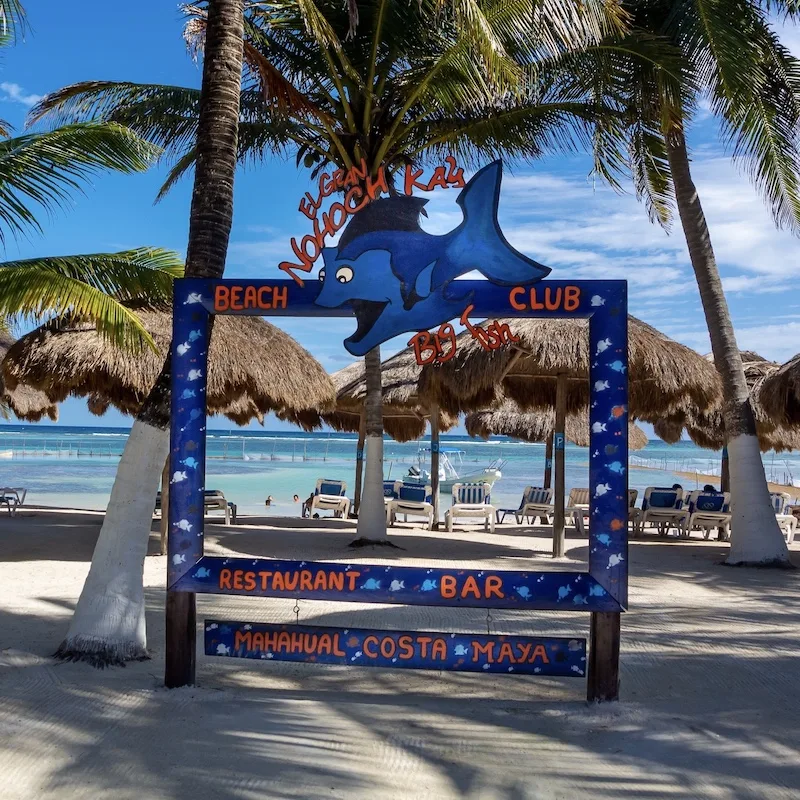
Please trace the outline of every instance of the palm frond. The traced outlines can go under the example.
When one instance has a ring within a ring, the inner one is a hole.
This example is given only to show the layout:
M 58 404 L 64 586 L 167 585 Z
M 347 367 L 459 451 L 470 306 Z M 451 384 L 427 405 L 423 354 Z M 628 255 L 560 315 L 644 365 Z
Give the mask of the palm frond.
M 28 26 L 26 14 L 21 2 L 18 0 L 0 0 L 0 45 L 13 40 L 24 33 Z
M 134 313 L 123 304 L 149 308 L 166 308 L 171 300 L 173 279 L 183 275 L 183 263 L 175 252 L 154 248 L 142 248 L 123 252 L 36 258 L 6 262 L 0 266 L 0 317 L 18 316 L 36 322 L 52 317 L 70 316 L 95 322 L 100 333 L 118 346 L 134 349 L 154 344 Z
M 78 191 L 89 178 L 101 171 L 110 170 L 126 173 L 145 171 L 154 161 L 161 151 L 128 129 L 115 123 L 78 123 L 43 133 L 28 134 L 0 141 L 0 242 L 5 240 L 4 227 L 18 235 L 30 229 L 42 230 L 34 212 L 35 205 L 51 212 L 65 204 L 71 192 Z

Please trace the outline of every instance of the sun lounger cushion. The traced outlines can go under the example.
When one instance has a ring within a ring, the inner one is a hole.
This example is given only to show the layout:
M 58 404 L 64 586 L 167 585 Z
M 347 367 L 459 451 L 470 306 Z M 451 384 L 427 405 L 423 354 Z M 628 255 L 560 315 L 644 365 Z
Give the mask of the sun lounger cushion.
M 673 491 L 652 491 L 648 498 L 643 501 L 643 505 L 648 504 L 644 507 L 655 508 L 662 508 L 667 509 L 677 507 L 677 492 Z
M 432 502 L 432 495 L 426 492 L 426 486 L 402 484 L 399 488 L 398 493 L 398 500 L 416 503 L 428 503 Z
M 344 496 L 346 489 L 345 485 L 341 482 L 337 481 L 329 481 L 323 480 L 317 488 L 315 493 L 318 494 L 336 496 Z

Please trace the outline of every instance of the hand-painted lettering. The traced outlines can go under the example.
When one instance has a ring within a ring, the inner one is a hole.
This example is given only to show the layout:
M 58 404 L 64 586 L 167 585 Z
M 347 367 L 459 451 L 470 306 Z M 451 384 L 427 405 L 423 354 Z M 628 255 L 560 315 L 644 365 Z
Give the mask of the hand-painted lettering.
M 544 283 L 537 286 L 528 287 L 516 286 L 509 291 L 509 306 L 518 311 L 537 311 L 541 310 L 571 312 L 578 310 L 580 303 L 580 288 L 576 286 L 556 287 L 550 287 Z

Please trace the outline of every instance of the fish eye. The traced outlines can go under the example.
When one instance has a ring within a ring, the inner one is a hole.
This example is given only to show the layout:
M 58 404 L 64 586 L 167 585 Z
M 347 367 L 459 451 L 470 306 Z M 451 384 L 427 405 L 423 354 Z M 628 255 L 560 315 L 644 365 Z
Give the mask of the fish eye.
M 325 267 L 321 268 L 319 272 L 318 277 L 321 282 L 324 282 L 326 273 L 324 268 Z
M 353 269 L 349 266 L 346 265 L 339 268 L 336 273 L 336 277 L 337 281 L 341 283 L 345 283 L 349 282 L 353 279 L 354 275 Z

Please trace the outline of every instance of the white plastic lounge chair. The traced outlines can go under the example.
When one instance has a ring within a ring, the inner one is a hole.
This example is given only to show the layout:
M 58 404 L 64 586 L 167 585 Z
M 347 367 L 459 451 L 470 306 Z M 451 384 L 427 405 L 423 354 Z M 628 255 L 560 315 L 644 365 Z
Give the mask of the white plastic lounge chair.
M 347 484 L 343 481 L 330 479 L 318 479 L 308 514 L 313 515 L 315 509 L 324 510 L 332 510 L 336 517 L 348 518 L 350 502 L 346 495 Z
M 479 518 L 484 520 L 484 529 L 494 532 L 495 528 L 495 509 L 490 503 L 491 484 L 483 482 L 484 483 L 454 483 L 452 490 L 452 506 L 445 512 L 445 520 L 449 532 L 452 532 L 454 519 L 459 518 Z
M 432 489 L 430 485 L 423 486 L 416 484 L 406 484 L 398 482 L 396 499 L 391 499 L 388 504 L 388 524 L 394 525 L 397 515 L 402 514 L 405 522 L 408 516 L 421 516 L 426 517 L 428 528 L 432 530 L 434 519 L 434 511 L 432 499 Z
M 233 502 L 227 501 L 222 490 L 204 490 L 204 514 L 209 511 L 220 510 L 225 514 L 225 524 L 230 525 L 231 521 L 235 524 L 237 520 L 237 506 Z M 157 492 L 154 512 L 161 513 L 161 492 Z
M 549 524 L 548 517 L 553 514 L 552 496 L 553 492 L 552 488 L 544 488 L 528 486 L 524 491 L 519 507 L 515 509 L 497 509 L 496 516 L 498 523 L 502 523 L 506 515 L 513 514 L 518 525 L 524 520 L 527 516 L 529 525 L 538 517 L 542 519 L 545 524 Z
M 708 492 L 697 490 L 690 493 L 687 506 L 683 511 L 684 516 L 683 535 L 689 537 L 692 530 L 702 530 L 706 539 L 710 539 L 711 531 L 718 528 L 722 531 L 723 537 L 727 539 L 729 535 L 731 516 L 729 509 L 730 503 L 730 493 Z
M 790 512 L 789 505 L 791 502 L 791 496 L 787 493 L 780 493 L 776 492 L 770 494 L 772 504 L 776 514 L 776 519 L 781 530 L 786 538 L 787 544 L 791 544 L 794 540 L 797 527 L 797 518 Z
M 578 533 L 582 536 L 586 536 L 586 528 L 584 522 L 584 517 L 588 517 L 589 513 L 590 491 L 588 488 L 572 488 L 570 492 L 565 510 L 565 519 L 572 515 L 574 525 Z
M 389 524 L 390 516 L 390 504 L 392 500 L 396 499 L 399 485 L 402 485 L 402 481 L 390 481 L 383 481 L 384 508 L 386 515 L 387 524 Z
M 24 504 L 27 493 L 27 489 L 23 488 L 0 487 L 0 504 L 4 505 L 8 508 L 9 516 L 15 516 L 17 510 Z
M 684 524 L 686 516 L 682 507 L 683 497 L 683 490 L 661 487 L 648 487 L 644 493 L 638 532 L 641 532 L 648 522 L 657 526 L 660 533 L 666 534 L 671 526 L 682 528 Z
M 638 490 L 634 489 L 628 489 L 628 522 L 633 524 L 634 529 L 635 531 L 642 513 L 641 509 L 637 508 L 635 505 L 638 495 Z

